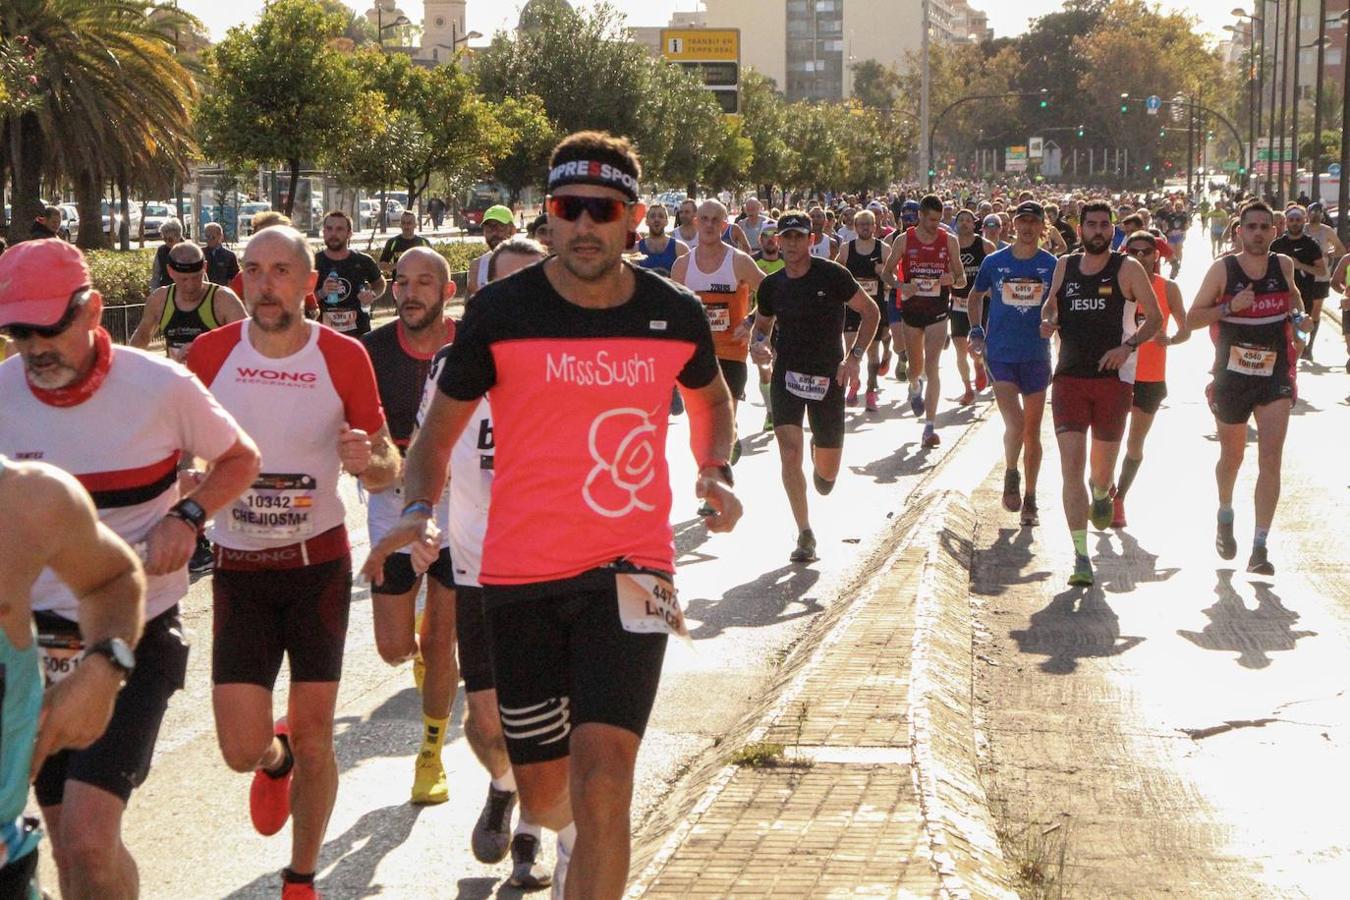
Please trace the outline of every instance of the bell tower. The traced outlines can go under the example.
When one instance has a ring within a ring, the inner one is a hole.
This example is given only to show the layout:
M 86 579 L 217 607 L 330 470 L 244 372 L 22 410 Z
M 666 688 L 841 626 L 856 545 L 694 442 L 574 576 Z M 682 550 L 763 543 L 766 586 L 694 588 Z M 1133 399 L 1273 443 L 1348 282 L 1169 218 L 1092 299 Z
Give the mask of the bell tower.
M 424 0 L 424 15 L 420 58 L 444 61 L 452 57 L 456 49 L 462 49 L 466 42 L 464 38 L 468 30 L 466 24 L 466 0 Z

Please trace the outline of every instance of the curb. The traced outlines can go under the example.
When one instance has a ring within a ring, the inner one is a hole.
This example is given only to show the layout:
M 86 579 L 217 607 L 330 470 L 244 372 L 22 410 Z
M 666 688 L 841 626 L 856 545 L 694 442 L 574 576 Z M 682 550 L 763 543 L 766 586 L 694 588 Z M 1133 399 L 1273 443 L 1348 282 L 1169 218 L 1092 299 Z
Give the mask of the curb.
M 641 897 L 685 844 L 741 768 L 726 761 L 730 750 L 764 740 L 776 726 L 782 727 L 813 676 L 832 653 L 857 651 L 840 643 L 853 621 L 876 603 L 905 607 L 898 596 L 914 586 L 912 649 L 908 660 L 897 660 L 898 668 L 912 667 L 908 702 L 894 712 L 909 719 L 909 746 L 906 758 L 918 797 L 918 815 L 931 867 L 943 894 L 956 897 L 1016 897 L 993 828 L 993 818 L 978 775 L 973 705 L 973 619 L 969 586 L 975 519 L 966 496 L 951 490 L 927 493 L 908 505 L 873 558 L 854 581 L 853 601 L 832 605 L 788 657 L 763 699 L 726 738 L 696 761 L 688 775 L 676 785 L 669 800 L 646 821 L 634 848 L 633 867 L 637 873 L 625 896 Z M 893 574 L 907 576 L 897 583 Z

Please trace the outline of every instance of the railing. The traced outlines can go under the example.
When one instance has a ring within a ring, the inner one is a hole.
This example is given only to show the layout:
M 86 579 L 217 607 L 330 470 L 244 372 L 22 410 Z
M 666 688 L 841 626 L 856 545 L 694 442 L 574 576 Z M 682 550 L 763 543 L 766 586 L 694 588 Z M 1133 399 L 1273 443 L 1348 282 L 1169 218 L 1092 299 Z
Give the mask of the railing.
M 145 304 L 106 305 L 102 312 L 101 324 L 110 334 L 115 343 L 126 344 L 138 326 L 144 313 Z

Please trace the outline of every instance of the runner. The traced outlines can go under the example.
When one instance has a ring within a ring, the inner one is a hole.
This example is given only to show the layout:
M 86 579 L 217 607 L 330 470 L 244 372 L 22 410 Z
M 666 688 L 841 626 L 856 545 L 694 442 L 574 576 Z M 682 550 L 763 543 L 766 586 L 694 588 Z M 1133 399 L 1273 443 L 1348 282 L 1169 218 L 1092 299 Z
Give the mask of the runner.
M 698 233 L 697 218 L 698 203 L 690 197 L 686 197 L 681 202 L 676 213 L 676 228 L 671 235 L 687 246 L 692 246 L 697 243 Z
M 700 473 L 695 492 L 713 506 L 708 529 L 729 532 L 741 515 L 730 486 L 731 398 L 718 369 L 706 313 L 692 294 L 661 277 L 622 262 L 629 232 L 641 221 L 637 158 L 627 140 L 583 131 L 565 138 L 551 157 L 547 205 L 558 255 L 485 288 L 456 336 L 423 425 L 408 454 L 404 486 L 412 502 L 384 546 L 419 538 L 431 547 L 438 541 L 428 499 L 440 496 L 452 449 L 486 392 L 492 404 L 496 473 L 481 569 L 499 711 L 521 801 L 533 821 L 558 832 L 558 860 L 553 879 L 554 896 L 562 897 L 570 872 L 572 896 L 619 897 L 627 882 L 633 766 L 658 685 L 668 632 L 686 633 L 671 584 L 674 568 L 664 412 L 675 380 L 683 386 Z M 383 560 L 374 550 L 363 571 L 377 577 Z M 661 607 L 670 617 L 646 615 L 647 604 Z
M 1138 346 L 1160 332 L 1162 317 L 1147 273 L 1138 262 L 1109 248 L 1114 227 L 1110 205 L 1104 201 L 1091 201 L 1082 207 L 1080 227 L 1081 252 L 1062 258 L 1056 267 L 1050 292 L 1041 312 L 1041 335 L 1048 339 L 1057 331 L 1061 342 L 1053 380 L 1052 412 L 1063 474 L 1063 504 L 1075 551 L 1074 569 L 1068 583 L 1088 586 L 1095 580 L 1086 544 L 1091 490 L 1091 525 L 1102 531 L 1111 525 L 1113 508 L 1110 493 L 1118 453 L 1134 393 Z M 1083 471 L 1088 467 L 1088 490 L 1084 490 Z M 1088 428 L 1093 432 L 1090 456 L 1087 443 Z
M 969 297 L 984 258 L 996 250 L 995 244 L 975 233 L 976 221 L 974 213 L 966 208 L 956 212 L 955 223 L 961 262 L 966 278 L 966 285 L 952 289 L 950 313 L 952 343 L 955 347 L 957 367 L 965 389 L 959 402 L 962 406 L 973 404 L 976 394 L 987 388 L 987 375 L 982 361 L 975 360 L 976 373 L 974 388 L 971 379 L 971 358 L 968 341 L 971 327 L 968 311 Z
M 516 230 L 513 214 L 509 207 L 499 204 L 491 207 L 485 211 L 482 221 L 482 234 L 488 249 L 471 263 L 468 272 L 468 296 L 472 297 L 488 282 L 487 266 L 491 253 L 498 244 L 515 234 Z
M 1334 228 L 1326 222 L 1325 207 L 1321 201 L 1314 201 L 1307 206 L 1308 222 L 1304 229 L 1319 245 L 1326 261 L 1326 273 L 1318 277 L 1313 296 L 1316 302 L 1310 305 L 1310 314 L 1312 321 L 1312 329 L 1305 352 L 1305 358 L 1312 359 L 1313 348 L 1320 325 L 1321 311 L 1324 302 L 1330 295 L 1330 273 L 1335 270 L 1341 257 L 1345 255 L 1346 249 L 1340 240 Z
M 1077 205 L 1070 198 L 1066 198 L 1066 207 L 1071 204 L 1074 211 L 1075 220 L 1071 221 L 1068 217 L 1068 211 L 1054 204 L 1049 204 L 1044 207 L 1050 223 L 1060 236 L 1064 243 L 1063 253 L 1069 253 L 1076 252 L 1079 248 L 1079 241 L 1076 224 L 1076 220 L 1078 212 Z
M 812 230 L 810 236 L 810 254 L 816 257 L 833 260 L 838 256 L 839 240 L 826 230 L 827 219 L 826 212 L 822 207 L 815 206 L 808 212 Z M 780 227 L 780 240 L 783 233 Z
M 871 211 L 863 210 L 856 213 L 853 220 L 856 228 L 856 237 L 841 245 L 836 261 L 845 266 L 878 308 L 878 326 L 874 335 L 864 337 L 862 344 L 867 348 L 867 383 L 864 408 L 869 412 L 876 412 L 878 408 L 879 383 L 882 343 L 879 337 L 887 330 L 881 324 L 884 307 L 881 276 L 885 257 L 885 245 L 874 239 L 875 217 Z M 861 324 L 861 316 L 850 308 L 845 310 L 844 340 L 846 345 L 851 346 L 856 342 Z M 857 404 L 857 382 L 850 382 L 845 404 L 852 406 Z
M 458 678 L 453 646 L 456 628 L 454 582 L 450 551 L 445 546 L 429 569 L 424 613 L 419 617 L 414 608 L 423 582 L 406 553 L 391 554 L 385 561 L 382 581 L 371 586 L 375 639 L 378 652 L 388 664 L 397 666 L 412 659 L 416 686 L 422 695 L 423 739 L 415 764 L 411 800 L 417 804 L 437 804 L 448 800 L 448 787 L 440 755 Z M 413 247 L 400 253 L 393 290 L 398 317 L 361 338 L 373 367 L 391 438 L 401 452 L 405 451 L 413 433 L 419 397 L 437 351 L 453 338 L 454 323 L 445 317 L 445 302 L 455 294 L 447 261 L 429 247 Z M 401 516 L 404 499 L 400 484 L 371 495 L 368 508 L 369 539 L 374 546 Z M 440 521 L 448 524 L 447 501 L 443 497 L 436 510 Z
M 1331 280 L 1332 287 L 1342 296 L 1340 309 L 1343 335 L 1346 345 L 1347 358 L 1346 371 L 1350 375 L 1350 327 L 1347 323 L 1347 312 L 1350 312 L 1350 292 L 1347 288 L 1347 273 L 1350 268 L 1350 255 L 1342 255 Z
M 1161 315 L 1161 326 L 1153 338 L 1138 344 L 1137 359 L 1127 442 L 1120 472 L 1112 487 L 1113 511 L 1111 527 L 1122 528 L 1128 526 L 1123 503 L 1142 462 L 1144 444 L 1162 400 L 1167 396 L 1166 375 L 1166 347 L 1186 342 L 1190 335 L 1180 288 L 1175 281 L 1164 278 L 1159 272 L 1159 253 L 1156 239 L 1151 232 L 1139 231 L 1128 237 L 1123 251 L 1142 265 L 1149 274 L 1155 300 Z M 1169 318 L 1176 318 L 1177 332 L 1170 338 L 1165 334 Z
M 212 650 L 213 703 L 218 743 L 229 768 L 254 775 L 248 805 L 255 830 L 270 837 L 292 819 L 290 864 L 283 872 L 283 897 L 292 900 L 319 896 L 312 883 L 338 784 L 333 742 L 334 712 L 342 663 L 351 590 L 351 562 L 338 483 L 341 471 L 356 475 L 368 492 L 390 488 L 398 472 L 398 455 L 388 435 L 369 358 L 358 342 L 301 316 L 305 293 L 315 277 L 315 262 L 303 235 L 288 226 L 274 226 L 251 238 L 244 259 L 245 299 L 251 317 L 206 334 L 189 350 L 188 365 L 258 441 L 267 468 L 237 502 L 215 515 L 210 534 L 218 549 L 212 587 L 215 613 Z M 291 664 L 288 713 L 273 725 L 272 695 L 279 667 L 286 656 Z
M 193 242 L 184 242 L 173 246 L 166 263 L 171 282 L 165 287 L 156 289 L 147 299 L 140 322 L 128 342 L 133 348 L 148 349 L 152 340 L 163 334 L 167 356 L 177 362 L 183 361 L 192 342 L 199 336 L 215 328 L 244 318 L 246 314 L 240 300 L 229 288 L 206 281 L 204 252 Z
M 396 271 L 397 264 L 402 254 L 415 247 L 430 247 L 430 242 L 423 236 L 415 234 L 418 222 L 416 213 L 411 210 L 405 210 L 400 216 L 400 234 L 390 238 L 386 241 L 378 262 L 381 273 L 386 277 L 393 276 Z
M 510 885 L 530 890 L 550 885 L 552 875 L 539 862 L 542 832 L 523 809 L 513 834 L 510 820 L 517 801 L 517 787 L 507 753 L 498 708 L 483 599 L 479 577 L 494 471 L 494 431 L 487 399 L 480 402 L 453 449 L 450 463 L 449 522 L 442 530 L 441 542 L 448 540 L 454 569 L 457 648 L 467 700 L 463 731 L 474 754 L 491 777 L 487 798 L 472 833 L 471 846 L 475 858 L 484 863 L 499 863 L 509 851 L 513 861 Z M 547 251 L 538 243 L 513 238 L 498 244 L 489 262 L 489 282 L 504 278 L 546 257 Z M 450 349 L 446 348 L 437 353 L 425 386 L 418 418 L 421 422 L 436 392 L 436 384 Z M 422 571 L 435 566 L 442 554 L 431 555 L 423 543 L 412 544 L 413 571 Z
M 15 463 L 0 456 L 0 514 L 8 530 L 0 536 L 0 596 L 6 599 L 0 614 L 0 665 L 5 673 L 3 715 L 0 725 L 0 867 L 0 898 L 32 900 L 45 896 L 37 884 L 39 821 L 24 815 L 30 780 L 50 753 L 88 747 L 103 734 L 129 669 L 135 670 L 134 648 L 144 623 L 145 579 L 133 550 L 101 522 L 87 493 L 73 477 L 52 466 L 34 462 Z M 79 637 L 88 647 L 77 666 L 43 695 L 43 668 L 48 653 L 58 649 L 42 647 L 33 631 L 30 595 L 36 579 L 49 573 L 66 586 L 77 602 L 82 624 Z
M 1227 248 L 1226 234 L 1228 225 L 1231 219 L 1231 214 L 1228 208 L 1222 203 L 1216 203 L 1205 215 L 1209 228 L 1211 244 L 1212 258 L 1217 258 L 1225 252 Z
M 777 232 L 777 223 L 775 219 L 760 229 L 759 236 L 760 249 L 754 256 L 755 263 L 766 276 L 782 269 L 786 264 L 781 255 L 781 250 Z M 762 431 L 771 431 L 773 427 L 772 396 L 772 364 L 761 364 L 756 360 L 756 365 L 759 377 L 759 391 L 765 407 L 765 418 Z M 757 296 L 751 299 L 757 306 Z
M 746 358 L 749 347 L 749 330 L 745 323 L 750 313 L 750 294 L 758 289 L 765 276 L 750 256 L 721 241 L 727 218 L 727 210 L 719 200 L 706 200 L 697 208 L 698 241 L 690 253 L 677 259 L 672 270 L 671 278 L 698 294 L 704 306 L 712 332 L 718 362 L 733 399 L 733 417 L 738 401 L 744 400 L 748 373 Z M 740 442 L 737 438 L 733 443 L 730 460 L 734 466 L 741 454 Z
M 993 244 L 996 250 L 1001 250 L 1011 245 L 1005 238 L 1003 227 L 1003 222 L 998 214 L 987 214 L 982 221 L 982 235 L 985 240 Z
M 637 242 L 637 249 L 643 256 L 636 264 L 644 268 L 654 269 L 668 276 L 671 274 L 676 260 L 689 252 L 689 247 L 664 232 L 668 222 L 668 215 L 665 207 L 659 203 L 652 206 L 647 210 L 646 219 L 648 234 Z
M 941 227 L 942 202 L 936 195 L 928 194 L 920 202 L 919 222 L 894 240 L 882 273 L 890 279 L 903 259 L 903 278 L 898 289 L 898 302 L 903 323 L 910 380 L 909 405 L 915 416 L 925 416 L 922 446 L 930 449 L 940 444 L 935 421 L 940 392 L 940 355 L 947 338 L 951 288 L 966 285 L 957 236 Z
M 1040 248 L 1040 235 L 1045 226 L 1043 210 L 1035 203 L 1019 205 L 1014 223 L 1017 242 L 984 258 L 969 298 L 968 315 L 972 321 L 968 345 L 979 366 L 986 366 L 992 378 L 995 399 L 1004 422 L 1005 471 L 1002 502 L 1008 512 L 1019 512 L 1022 526 L 1039 525 L 1036 491 L 1043 452 L 1040 433 L 1051 370 L 1049 341 L 1039 333 L 1039 312 L 1048 292 L 1056 265 L 1055 257 Z M 1025 493 L 1018 465 L 1024 454 Z M 984 327 L 973 323 L 978 319 L 988 322 L 988 337 Z M 983 313 L 986 297 L 989 304 L 988 316 Z
M 745 215 L 736 223 L 740 228 L 750 246 L 755 249 L 760 246 L 759 236 L 762 229 L 767 225 L 772 224 L 772 220 L 763 214 L 763 206 L 757 197 L 752 196 L 745 201 L 744 208 Z
M 1331 271 L 1320 242 L 1306 230 L 1307 215 L 1305 208 L 1295 205 L 1285 209 L 1285 231 L 1270 244 L 1270 252 L 1288 256 L 1293 261 L 1294 281 L 1312 323 L 1312 332 L 1303 348 L 1300 359 L 1312 361 L 1311 346 L 1314 339 L 1323 301 L 1329 294 Z
M 1243 252 L 1214 262 L 1207 273 L 1186 319 L 1193 330 L 1215 327 L 1216 352 L 1210 396 L 1220 447 L 1216 476 L 1219 504 L 1215 547 L 1222 559 L 1233 560 L 1237 551 L 1234 529 L 1233 490 L 1245 451 L 1248 421 L 1255 417 L 1259 468 L 1254 497 L 1254 540 L 1247 571 L 1271 576 L 1275 569 L 1268 559 L 1267 541 L 1280 495 L 1280 466 L 1291 409 L 1297 397 L 1296 379 L 1298 351 L 1308 324 L 1295 282 L 1294 261 L 1270 251 L 1275 219 L 1273 210 L 1261 200 L 1245 204 L 1238 215 Z
M 352 220 L 343 210 L 333 210 L 325 215 L 322 227 L 325 246 L 315 257 L 315 268 L 318 273 L 318 296 L 321 306 L 320 322 L 337 331 L 355 338 L 371 331 L 371 304 L 385 292 L 386 282 L 377 264 L 368 254 L 348 248 L 352 232 Z
M 160 724 L 170 697 L 183 687 L 188 655 L 177 607 L 188 591 L 187 565 L 206 514 L 231 502 L 250 483 L 258 467 L 258 454 L 249 438 L 182 366 L 138 350 L 115 345 L 100 324 L 103 298 L 92 287 L 84 256 L 71 244 L 57 239 L 22 243 L 0 256 L 0 324 L 17 344 L 20 358 L 0 366 L 0 452 L 13 459 L 40 460 L 68 471 L 90 491 L 101 521 L 128 544 L 145 544 L 146 622 L 136 653 L 136 665 L 118 698 L 107 731 L 88 748 L 55 753 L 44 762 L 34 783 L 66 897 L 131 898 L 139 893 L 137 867 L 122 839 L 122 819 L 131 794 L 147 777 Z M 83 622 L 77 596 L 49 572 L 34 583 L 31 599 L 41 644 L 65 650 L 48 656 L 48 681 L 59 682 L 82 647 L 81 626 L 98 631 L 101 622 Z M 186 456 L 211 460 L 209 472 L 189 496 L 180 498 L 179 463 Z
M 806 485 L 803 473 L 804 452 L 803 417 L 809 420 L 812 432 L 811 455 L 814 487 L 822 496 L 831 493 L 840 468 L 844 435 L 844 390 L 850 379 L 855 379 L 868 344 L 864 335 L 874 334 L 881 319 L 875 300 L 861 288 L 846 268 L 833 261 L 812 256 L 811 250 L 812 219 L 794 210 L 780 217 L 777 225 L 786 267 L 767 277 L 760 287 L 752 348 L 757 364 L 773 363 L 772 396 L 775 435 L 780 455 L 782 479 L 798 532 L 791 562 L 809 562 L 816 559 L 817 542 L 809 522 Z M 860 314 L 860 327 L 850 347 L 843 347 L 845 308 Z
M 1191 221 L 1185 202 L 1181 196 L 1177 196 L 1166 206 L 1160 209 L 1157 216 L 1157 226 L 1163 233 L 1172 249 L 1170 278 L 1175 280 L 1179 272 L 1182 261 L 1184 245 Z M 1148 222 L 1145 218 L 1145 227 L 1148 228 Z

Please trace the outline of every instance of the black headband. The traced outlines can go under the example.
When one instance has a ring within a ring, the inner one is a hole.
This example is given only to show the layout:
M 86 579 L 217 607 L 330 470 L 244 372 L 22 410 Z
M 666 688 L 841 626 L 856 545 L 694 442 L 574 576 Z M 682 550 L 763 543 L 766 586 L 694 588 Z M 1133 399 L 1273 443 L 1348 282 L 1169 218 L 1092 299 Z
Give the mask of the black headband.
M 192 273 L 202 271 L 205 264 L 205 260 L 201 259 L 188 263 L 179 262 L 170 256 L 167 262 L 169 268 L 181 273 Z
M 631 202 L 639 199 L 639 184 L 635 174 L 611 163 L 604 163 L 592 160 L 575 160 L 558 164 L 550 170 L 547 189 L 550 193 L 559 187 L 571 184 L 589 184 L 613 188 L 627 195 Z

